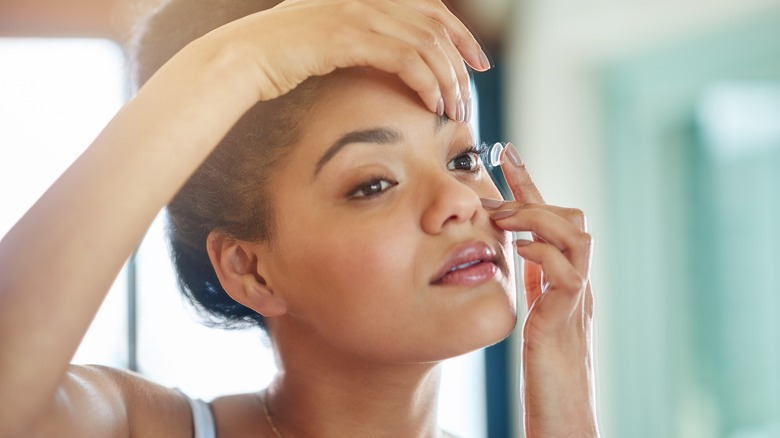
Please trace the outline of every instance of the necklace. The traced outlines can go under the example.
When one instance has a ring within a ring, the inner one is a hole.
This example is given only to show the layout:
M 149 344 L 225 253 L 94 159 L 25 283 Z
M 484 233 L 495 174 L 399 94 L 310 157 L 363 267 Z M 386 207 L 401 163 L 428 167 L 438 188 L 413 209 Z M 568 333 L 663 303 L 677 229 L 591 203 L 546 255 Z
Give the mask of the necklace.
M 263 391 L 260 396 L 263 407 L 264 414 L 268 424 L 274 433 L 276 438 L 282 438 L 280 433 L 274 423 L 269 411 L 267 401 L 267 391 Z

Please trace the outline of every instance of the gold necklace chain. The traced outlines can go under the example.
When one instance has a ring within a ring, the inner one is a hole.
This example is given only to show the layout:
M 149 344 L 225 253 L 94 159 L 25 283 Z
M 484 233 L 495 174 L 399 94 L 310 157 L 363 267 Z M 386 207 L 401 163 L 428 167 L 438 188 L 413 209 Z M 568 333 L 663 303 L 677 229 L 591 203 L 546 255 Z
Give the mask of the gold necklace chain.
M 260 397 L 262 402 L 264 413 L 268 424 L 274 433 L 276 438 L 282 438 L 280 433 L 277 428 L 271 416 L 268 408 L 267 399 L 267 391 L 263 391 Z
M 268 395 L 267 390 L 257 394 L 261 401 L 263 408 L 264 414 L 268 424 L 272 430 L 276 438 L 282 438 L 281 434 L 277 428 L 273 420 L 268 407 L 267 400 Z M 445 437 L 452 437 L 449 433 L 444 432 L 443 435 Z

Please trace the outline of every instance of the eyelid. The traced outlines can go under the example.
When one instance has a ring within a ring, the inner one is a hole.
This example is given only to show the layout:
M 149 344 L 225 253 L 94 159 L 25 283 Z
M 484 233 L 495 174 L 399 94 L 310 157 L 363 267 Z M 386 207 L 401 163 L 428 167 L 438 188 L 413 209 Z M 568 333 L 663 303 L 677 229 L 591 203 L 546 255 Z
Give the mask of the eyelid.
M 467 146 L 463 147 L 456 152 L 450 159 L 453 159 L 459 156 L 467 154 L 472 153 L 482 156 L 487 147 L 484 142 L 478 145 L 476 144 L 468 144 Z
M 364 179 L 353 187 L 346 195 L 347 200 L 366 200 L 374 198 L 383 194 L 398 185 L 398 181 L 386 176 L 375 175 Z M 376 183 L 380 183 L 383 182 L 387 182 L 388 186 L 375 193 L 359 196 L 357 193 L 369 186 Z
M 447 162 L 447 167 L 454 160 L 465 155 L 470 155 L 474 156 L 476 160 L 476 164 L 475 168 L 471 170 L 455 169 L 450 169 L 454 171 L 470 173 L 476 173 L 485 167 L 483 158 L 485 150 L 489 149 L 485 143 L 479 144 L 481 145 L 471 144 L 460 150 L 449 158 Z

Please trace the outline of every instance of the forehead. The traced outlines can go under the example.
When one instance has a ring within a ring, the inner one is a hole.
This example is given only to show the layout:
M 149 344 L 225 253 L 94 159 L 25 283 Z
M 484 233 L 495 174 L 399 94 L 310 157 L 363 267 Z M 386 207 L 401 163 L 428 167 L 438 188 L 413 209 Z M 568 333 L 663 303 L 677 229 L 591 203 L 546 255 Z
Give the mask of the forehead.
M 366 68 L 354 68 L 339 70 L 331 74 L 323 84 L 321 97 L 314 106 L 314 117 L 327 120 L 332 123 L 336 121 L 327 116 L 332 114 L 334 119 L 338 119 L 340 114 L 350 113 L 352 117 L 339 120 L 340 124 L 363 123 L 370 120 L 385 121 L 395 115 L 390 109 L 397 110 L 404 108 L 410 111 L 417 110 L 427 111 L 418 95 L 408 87 L 395 75 L 388 74 L 377 70 Z
M 469 126 L 450 121 L 445 117 L 438 117 L 426 107 L 419 96 L 395 75 L 368 68 L 353 68 L 336 71 L 324 78 L 317 97 L 305 122 L 302 139 L 305 143 L 318 142 L 327 137 L 333 139 L 349 132 L 382 127 L 394 129 L 407 137 L 413 137 L 417 134 L 426 135 L 438 134 L 444 127 L 455 128 L 459 126 L 467 131 Z

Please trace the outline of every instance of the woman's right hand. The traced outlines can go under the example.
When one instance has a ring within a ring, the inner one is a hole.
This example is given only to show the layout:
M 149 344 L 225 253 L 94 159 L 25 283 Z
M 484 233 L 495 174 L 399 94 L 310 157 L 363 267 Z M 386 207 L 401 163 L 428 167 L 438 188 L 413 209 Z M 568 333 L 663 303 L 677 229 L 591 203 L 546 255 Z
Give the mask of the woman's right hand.
M 243 77 L 257 93 L 257 100 L 269 100 L 285 94 L 309 77 L 324 75 L 338 68 L 367 66 L 398 75 L 410 88 L 416 91 L 429 109 L 442 115 L 446 113 L 452 120 L 466 120 L 471 96 L 469 79 L 464 60 L 477 71 L 490 69 L 489 61 L 472 34 L 439 0 L 288 0 L 269 10 L 245 17 L 222 27 L 203 38 L 196 45 L 211 59 L 228 51 L 228 59 L 249 63 L 241 66 L 248 75 Z

